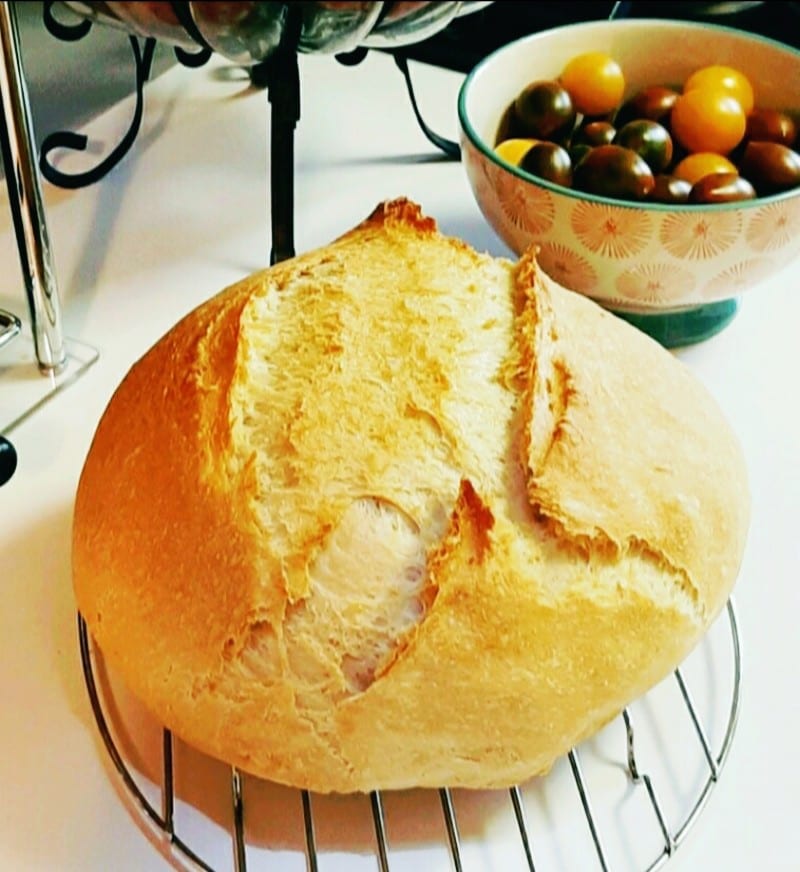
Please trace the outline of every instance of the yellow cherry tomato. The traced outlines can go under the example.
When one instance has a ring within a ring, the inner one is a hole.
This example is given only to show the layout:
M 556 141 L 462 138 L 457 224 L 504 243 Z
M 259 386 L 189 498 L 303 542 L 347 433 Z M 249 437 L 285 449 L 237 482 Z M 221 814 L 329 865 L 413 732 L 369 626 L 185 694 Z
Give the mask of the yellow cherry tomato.
M 724 91 L 718 90 L 695 89 L 681 95 L 675 103 L 670 116 L 670 128 L 673 135 L 689 152 L 714 152 L 720 154 L 728 154 L 743 139 L 746 126 L 746 117 L 740 103 Z
M 540 140 L 529 138 L 511 138 L 500 143 L 494 148 L 496 155 L 506 162 L 515 166 L 519 165 L 523 157 L 532 146 L 540 142 Z
M 729 160 L 723 156 L 716 153 L 700 152 L 689 155 L 679 162 L 672 172 L 673 176 L 688 182 L 692 185 L 706 176 L 717 173 L 738 173 L 736 166 Z
M 697 89 L 712 90 L 721 90 L 733 97 L 739 102 L 746 116 L 752 111 L 754 104 L 754 93 L 752 85 L 745 75 L 734 68 L 723 65 L 711 65 L 698 70 L 687 79 L 683 89 L 684 93 Z
M 595 51 L 581 54 L 571 59 L 564 68 L 560 77 L 561 84 L 568 91 L 577 111 L 589 116 L 603 115 L 618 107 L 623 97 L 625 82 L 622 70 L 618 63 L 604 52 Z

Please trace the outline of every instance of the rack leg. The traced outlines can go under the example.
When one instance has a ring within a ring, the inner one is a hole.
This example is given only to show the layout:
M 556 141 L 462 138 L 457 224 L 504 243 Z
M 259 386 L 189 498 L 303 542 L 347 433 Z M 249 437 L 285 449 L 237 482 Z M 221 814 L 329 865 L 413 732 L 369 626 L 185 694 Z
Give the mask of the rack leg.
M 0 103 L 3 107 L 0 122 L 0 142 L 10 205 L 31 321 L 35 351 L 39 368 L 46 374 L 56 373 L 65 367 L 66 361 L 60 303 L 35 155 L 36 150 L 27 91 L 22 67 L 17 26 L 13 3 L 0 1 Z
M 271 190 L 271 229 L 272 235 L 270 261 L 271 265 L 295 256 L 294 237 L 294 132 L 300 117 L 300 87 L 298 61 L 294 41 L 290 34 L 269 58 L 253 70 L 252 77 L 255 84 L 266 85 L 271 109 L 270 176 Z M 287 29 L 291 30 L 294 23 L 291 19 Z

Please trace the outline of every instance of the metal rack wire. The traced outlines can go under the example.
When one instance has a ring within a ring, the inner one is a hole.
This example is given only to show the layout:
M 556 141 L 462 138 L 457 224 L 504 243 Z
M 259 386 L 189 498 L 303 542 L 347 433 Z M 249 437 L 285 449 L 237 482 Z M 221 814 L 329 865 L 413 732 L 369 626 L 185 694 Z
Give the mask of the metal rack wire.
M 633 789 L 644 793 L 661 836 L 661 848 L 643 872 L 656 872 L 672 857 L 703 810 L 726 762 L 734 734 L 740 705 L 741 657 L 737 620 L 733 600 L 728 600 L 726 612 L 730 635 L 732 672 L 731 695 L 724 732 L 718 748 L 714 749 L 681 667 L 675 670 L 674 677 L 682 704 L 688 714 L 704 761 L 705 772 L 680 823 L 671 828 L 652 775 L 642 770 L 637 759 L 633 716 L 629 707 L 620 714 L 626 740 L 625 758 L 628 782 Z M 108 717 L 109 701 L 104 700 L 94 673 L 99 652 L 94 646 L 82 617 L 77 615 L 82 666 L 93 713 L 102 739 L 116 772 L 138 811 L 141 824 L 166 845 L 166 852 L 180 869 L 216 871 L 177 831 L 175 815 L 176 794 L 173 755 L 175 740 L 169 730 L 163 729 L 161 753 L 161 809 L 156 809 L 139 786 L 115 741 Z M 569 768 L 593 845 L 597 868 L 605 872 L 615 872 L 604 846 L 604 836 L 584 772 L 579 749 L 575 748 L 568 753 Z M 230 769 L 231 838 L 234 872 L 248 872 L 248 847 L 245 834 L 245 805 L 242 774 L 235 768 Z M 524 859 L 523 869 L 533 872 L 546 872 L 534 855 L 534 831 L 528 821 L 523 793 L 518 785 L 507 791 Z M 442 788 L 438 792 L 451 867 L 457 872 L 465 870 L 462 842 L 453 794 L 448 788 Z M 377 791 L 368 795 L 374 835 L 374 854 L 380 872 L 392 872 L 383 793 Z M 320 854 L 315 830 L 314 797 L 307 791 L 300 791 L 306 866 L 309 872 L 318 872 Z

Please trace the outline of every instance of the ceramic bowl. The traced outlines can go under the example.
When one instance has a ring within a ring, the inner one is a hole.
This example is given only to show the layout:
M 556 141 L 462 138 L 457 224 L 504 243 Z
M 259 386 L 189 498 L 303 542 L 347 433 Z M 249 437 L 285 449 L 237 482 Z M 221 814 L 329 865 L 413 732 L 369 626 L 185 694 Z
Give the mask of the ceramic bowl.
M 637 324 L 667 346 L 702 340 L 722 328 L 735 314 L 738 296 L 757 287 L 800 254 L 800 188 L 753 200 L 711 205 L 669 205 L 615 200 L 570 189 L 533 177 L 499 158 L 492 150 L 503 111 L 527 84 L 538 79 L 556 79 L 569 58 L 589 50 L 605 51 L 619 62 L 627 79 L 624 100 L 648 84 L 681 84 L 695 69 L 710 64 L 727 64 L 741 70 L 753 83 L 757 106 L 780 108 L 800 119 L 800 52 L 773 41 L 725 27 L 679 21 L 637 19 L 581 23 L 541 32 L 508 44 L 483 60 L 465 79 L 458 100 L 462 153 L 470 184 L 483 214 L 503 241 L 517 254 L 536 243 L 542 268 L 561 285 L 589 296 Z

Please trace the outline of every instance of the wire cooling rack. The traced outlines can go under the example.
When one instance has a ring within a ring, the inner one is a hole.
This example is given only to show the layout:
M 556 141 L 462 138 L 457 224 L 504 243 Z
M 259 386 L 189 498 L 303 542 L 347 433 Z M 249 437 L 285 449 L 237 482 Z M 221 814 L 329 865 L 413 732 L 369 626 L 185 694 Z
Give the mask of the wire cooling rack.
M 418 869 L 544 872 L 597 869 L 606 872 L 656 872 L 673 856 L 705 806 L 729 755 L 740 704 L 741 655 L 735 607 L 732 600 L 695 652 L 658 687 L 626 709 L 596 737 L 573 749 L 548 775 L 505 791 L 454 791 L 447 789 L 391 793 L 372 792 L 368 797 L 333 799 L 277 786 L 278 796 L 271 806 L 257 803 L 256 792 L 270 785 L 227 766 L 216 788 L 228 796 L 215 798 L 228 806 L 225 824 L 179 826 L 180 810 L 186 817 L 185 784 L 193 777 L 192 751 L 161 726 L 158 771 L 147 778 L 131 762 L 137 753 L 123 750 L 124 718 L 99 649 L 95 646 L 80 614 L 78 620 L 81 660 L 93 713 L 102 739 L 131 808 L 146 835 L 175 868 L 208 872 L 300 869 L 315 872 L 321 867 L 388 872 Z M 260 817 L 273 818 L 287 813 L 286 806 L 294 807 L 298 818 L 294 843 L 285 835 L 286 823 L 275 822 L 271 836 L 257 835 Z M 189 754 L 189 773 L 176 777 L 176 758 Z M 581 859 L 568 853 L 583 839 Z M 324 823 L 324 816 L 332 812 L 339 822 Z M 203 816 L 189 805 L 190 814 Z M 192 841 L 199 831 L 207 835 Z M 194 796 L 209 793 L 205 787 Z

